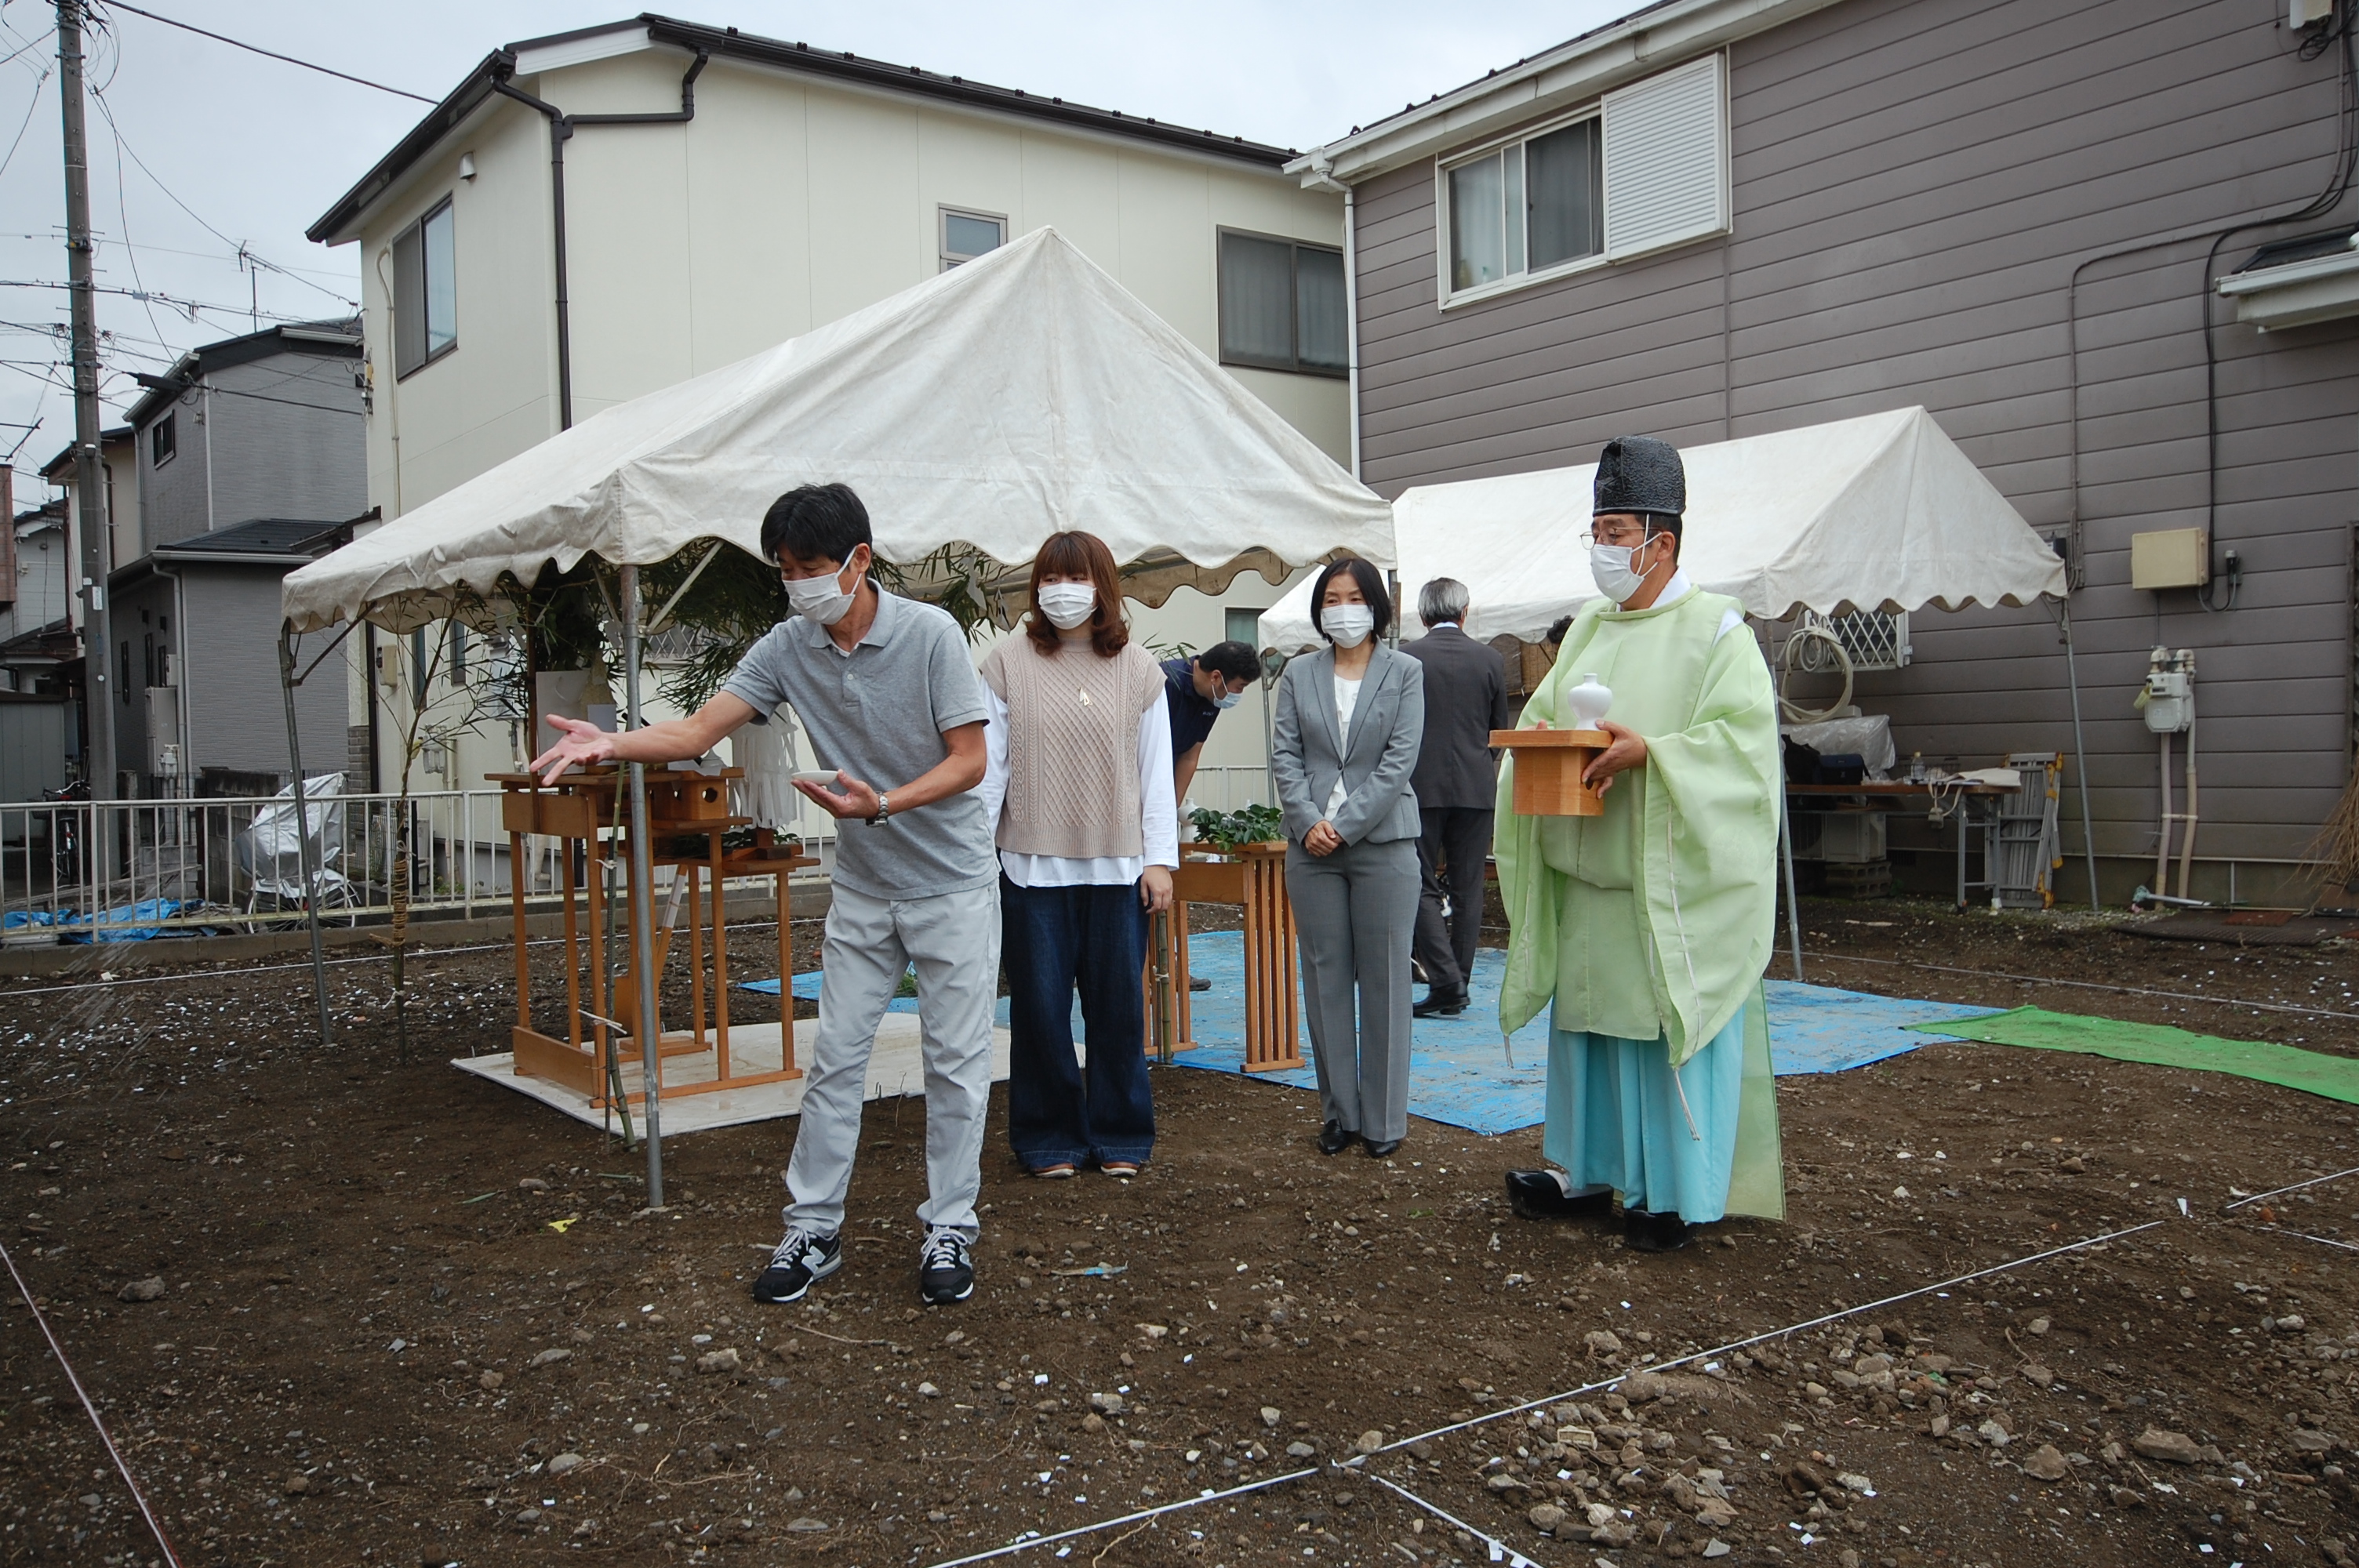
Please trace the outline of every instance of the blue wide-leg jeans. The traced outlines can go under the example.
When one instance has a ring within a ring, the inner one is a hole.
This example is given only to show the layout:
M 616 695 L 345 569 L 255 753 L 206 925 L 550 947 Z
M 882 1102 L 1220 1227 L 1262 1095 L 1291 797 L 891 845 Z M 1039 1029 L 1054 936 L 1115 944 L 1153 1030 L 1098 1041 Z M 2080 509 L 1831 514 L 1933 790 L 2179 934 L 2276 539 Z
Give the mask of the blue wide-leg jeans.
M 1144 1162 L 1154 1145 L 1154 1117 L 1146 1058 L 1143 981 L 1147 925 L 1137 883 L 1023 888 L 1002 877 L 1003 953 L 1009 986 L 1011 1041 L 1008 1133 L 1014 1152 L 1027 1169 L 1108 1161 Z M 1078 989 L 1087 1048 L 1086 1066 L 1076 1058 L 1071 1014 Z

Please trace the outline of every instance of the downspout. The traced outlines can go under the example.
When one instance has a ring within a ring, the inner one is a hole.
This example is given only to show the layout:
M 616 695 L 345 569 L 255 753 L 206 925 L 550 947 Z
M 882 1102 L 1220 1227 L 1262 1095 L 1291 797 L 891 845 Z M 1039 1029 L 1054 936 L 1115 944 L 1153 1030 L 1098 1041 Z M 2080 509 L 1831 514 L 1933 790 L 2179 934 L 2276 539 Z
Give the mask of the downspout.
M 209 534 L 215 529 L 213 456 L 212 451 L 212 428 L 213 397 L 210 383 L 208 379 L 199 381 L 198 389 L 202 395 L 201 415 L 205 431 L 204 448 L 207 471 L 205 481 L 206 530 Z
M 1340 193 L 1343 199 L 1343 264 L 1346 278 L 1347 370 L 1350 469 L 1355 481 L 1361 478 L 1362 455 L 1360 378 L 1361 365 L 1357 298 L 1355 213 L 1353 187 L 1332 178 L 1331 159 L 1324 154 L 1313 156 L 1310 178 L 1304 182 L 1308 188 Z
M 709 51 L 701 48 L 680 81 L 680 109 L 676 112 L 571 115 L 511 83 L 516 57 L 506 54 L 495 68 L 493 90 L 528 107 L 547 119 L 549 128 L 558 389 L 560 430 L 572 427 L 572 402 L 566 219 L 564 201 L 564 145 L 580 126 L 687 124 L 695 118 L 693 84 L 709 61 Z

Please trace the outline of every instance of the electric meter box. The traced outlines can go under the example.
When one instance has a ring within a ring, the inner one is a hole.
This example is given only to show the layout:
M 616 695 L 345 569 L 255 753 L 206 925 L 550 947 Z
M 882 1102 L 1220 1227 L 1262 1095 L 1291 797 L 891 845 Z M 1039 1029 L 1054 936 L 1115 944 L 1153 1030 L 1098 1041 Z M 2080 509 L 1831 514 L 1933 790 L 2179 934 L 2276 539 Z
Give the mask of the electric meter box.
M 2141 590 L 2203 588 L 2210 580 L 2210 546 L 2206 530 L 2199 527 L 2137 533 L 2131 539 L 2132 587 Z

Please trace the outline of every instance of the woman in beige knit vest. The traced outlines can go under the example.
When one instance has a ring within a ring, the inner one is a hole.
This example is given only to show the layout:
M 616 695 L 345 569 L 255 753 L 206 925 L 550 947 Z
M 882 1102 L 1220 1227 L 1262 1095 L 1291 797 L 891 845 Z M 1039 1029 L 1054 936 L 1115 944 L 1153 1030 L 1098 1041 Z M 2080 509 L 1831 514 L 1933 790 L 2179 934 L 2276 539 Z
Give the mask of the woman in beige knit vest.
M 1162 673 L 1149 654 L 1129 641 L 1116 566 L 1106 545 L 1085 532 L 1052 535 L 1036 556 L 1023 634 L 1002 641 L 982 662 L 988 713 L 986 775 L 979 792 L 1000 853 L 1003 947 L 1010 1000 L 1009 1133 L 1018 1162 L 1038 1177 L 1070 1177 L 1090 1162 L 1114 1176 L 1134 1176 L 1153 1148 L 1153 1109 L 1146 1066 L 1141 982 L 1148 911 L 1169 909 L 1178 857 L 1171 742 Z M 1070 1020 L 1078 989 L 1087 1046 L 1086 1068 L 1077 1059 Z

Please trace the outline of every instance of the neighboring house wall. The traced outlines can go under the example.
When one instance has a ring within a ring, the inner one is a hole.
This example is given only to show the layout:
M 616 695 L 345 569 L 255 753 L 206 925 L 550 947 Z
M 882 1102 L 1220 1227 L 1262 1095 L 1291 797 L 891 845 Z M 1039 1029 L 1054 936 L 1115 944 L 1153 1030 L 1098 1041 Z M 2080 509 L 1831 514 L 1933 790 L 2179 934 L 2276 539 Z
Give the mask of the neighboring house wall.
M 16 598 L 13 605 L 0 607 L 0 643 L 65 618 L 70 605 L 73 567 L 62 520 L 52 516 L 20 517 L 16 522 Z
M 770 347 L 934 276 L 940 269 L 939 208 L 948 206 L 1006 216 L 1009 238 L 1052 224 L 1207 352 L 1217 353 L 1216 233 L 1223 225 L 1340 244 L 1341 201 L 1268 170 L 919 101 L 857 92 L 716 58 L 697 82 L 697 118 L 686 126 L 583 127 L 566 146 L 574 419 Z M 370 424 L 371 501 L 394 516 L 548 437 L 557 428 L 547 127 L 539 116 L 501 101 L 419 166 L 364 225 L 361 266 L 377 405 Z M 395 383 L 386 299 L 394 237 L 448 196 L 453 201 L 458 340 L 456 350 Z M 549 71 L 519 84 L 573 113 L 675 106 L 684 56 L 658 50 Z M 1339 460 L 1349 462 L 1346 399 L 1341 379 L 1236 368 L 1231 373 Z M 459 178 L 461 154 L 473 153 L 477 178 Z
M 353 357 L 289 351 L 202 373 L 201 383 L 142 421 L 138 442 L 146 514 L 145 552 L 263 516 L 347 518 L 366 507 L 367 459 L 358 425 L 365 401 Z M 175 453 L 159 467 L 154 460 L 154 427 L 168 415 L 174 420 Z M 137 558 L 117 557 L 117 567 Z
M 2338 133 L 2335 57 L 2300 62 L 2277 8 L 2235 1 L 1848 0 L 1730 49 L 1734 234 L 1444 311 L 1436 305 L 1434 167 L 1430 160 L 1375 178 L 1357 190 L 1364 475 L 1378 489 L 1586 462 L 1616 433 L 1701 443 L 1922 403 L 2038 530 L 2062 535 L 2071 520 L 2066 287 L 2079 263 L 2140 242 L 2297 209 L 2328 183 Z M 2072 597 L 2099 852 L 2151 859 L 2157 833 L 2156 744 L 2130 706 L 2154 643 L 2197 649 L 2204 858 L 2287 861 L 2300 857 L 2344 783 L 2352 681 L 2348 563 L 2359 430 L 2359 327 L 2347 320 L 2263 336 L 2233 323 L 2212 328 L 2219 362 L 2218 546 L 2241 552 L 2247 578 L 2236 610 L 2207 614 L 2186 591 L 2158 595 L 2128 587 L 2130 535 L 2206 521 L 2204 233 L 2085 268 L 2079 291 L 2082 565 L 2086 586 Z M 2070 710 L 2052 610 L 1928 610 L 1912 618 L 1913 666 L 1860 678 L 1860 702 L 1892 715 L 1898 748 L 1987 765 L 2013 750 L 2070 750 Z M 2352 221 L 2349 200 L 2332 216 L 2238 236 L 2219 251 L 2224 271 L 2264 241 Z M 2125 892 L 2139 867 L 2111 868 Z
M 116 767 L 120 773 L 136 775 L 150 774 L 149 686 L 165 684 L 172 662 L 164 655 L 178 653 L 181 640 L 170 579 L 145 576 L 136 584 L 116 589 L 110 601 L 110 627 L 115 642 L 109 671 L 115 733 Z M 212 628 L 214 638 L 242 640 L 257 636 L 257 629 L 244 627 L 234 630 Z M 178 743 L 178 733 L 168 733 L 161 738 L 166 744 Z
M 271 567 L 234 567 L 184 565 L 183 603 L 190 629 L 181 672 L 181 691 L 201 768 L 288 773 L 286 716 L 273 632 L 280 622 L 280 571 Z M 346 766 L 346 687 L 329 665 L 296 689 L 300 747 L 307 775 L 341 771 Z M 248 629 L 233 638 L 222 629 Z

